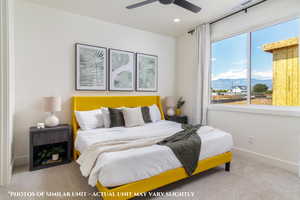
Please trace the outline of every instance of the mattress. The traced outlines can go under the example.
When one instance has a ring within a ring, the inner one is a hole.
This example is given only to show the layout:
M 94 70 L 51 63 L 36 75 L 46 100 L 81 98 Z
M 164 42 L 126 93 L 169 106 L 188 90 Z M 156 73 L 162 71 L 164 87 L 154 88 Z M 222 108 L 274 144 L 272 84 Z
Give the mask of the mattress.
M 129 183 L 148 178 L 166 171 L 172 169 L 183 167 L 171 150 L 171 149 L 165 146 L 157 145 L 153 145 L 151 146 L 120 151 L 103 153 L 98 159 L 94 167 L 99 168 L 99 172 L 98 179 L 101 184 L 106 187 L 113 187 Z M 162 120 L 162 121 L 147 124 L 143 126 L 130 128 L 121 127 L 96 129 L 90 130 L 79 130 L 75 143 L 75 148 L 82 153 L 87 147 L 96 142 L 103 141 L 112 137 L 122 137 L 129 134 L 149 135 L 158 130 L 161 132 L 166 131 L 175 133 L 182 130 L 181 128 L 181 124 L 174 122 Z M 233 145 L 232 137 L 229 133 L 207 126 L 202 126 L 197 133 L 201 138 L 202 142 L 199 160 L 201 160 L 223 153 L 230 151 Z

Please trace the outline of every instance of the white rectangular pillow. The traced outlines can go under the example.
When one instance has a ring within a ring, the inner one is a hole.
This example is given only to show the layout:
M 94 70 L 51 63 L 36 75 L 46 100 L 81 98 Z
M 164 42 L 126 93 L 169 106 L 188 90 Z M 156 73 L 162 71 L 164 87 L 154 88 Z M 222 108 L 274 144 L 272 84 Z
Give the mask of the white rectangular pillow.
M 153 104 L 155 105 L 149 106 L 150 115 L 152 122 L 156 122 L 161 120 L 161 114 L 159 108 L 158 109 L 157 105 Z
M 85 111 L 75 111 L 75 115 L 78 123 L 81 129 L 83 130 L 87 130 L 91 129 L 100 128 L 104 126 L 103 115 L 103 113 L 100 108 L 95 110 Z
M 106 128 L 110 128 L 110 116 L 109 111 L 107 107 L 103 107 L 102 109 L 101 107 L 102 114 L 103 112 L 103 117 L 104 127 Z
M 141 126 L 145 124 L 143 119 L 142 110 L 141 112 L 141 107 L 137 107 L 133 108 L 125 108 L 122 110 L 125 123 L 125 127 L 130 127 Z

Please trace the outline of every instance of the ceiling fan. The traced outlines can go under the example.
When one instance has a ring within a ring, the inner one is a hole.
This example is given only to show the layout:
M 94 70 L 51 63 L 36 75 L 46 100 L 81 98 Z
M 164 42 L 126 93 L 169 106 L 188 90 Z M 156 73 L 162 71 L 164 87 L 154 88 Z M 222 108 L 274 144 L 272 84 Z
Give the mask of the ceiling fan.
M 131 5 L 126 7 L 128 9 L 132 9 L 144 6 L 145 5 L 156 2 L 160 2 L 162 4 L 166 5 L 170 4 L 174 4 L 181 7 L 186 9 L 192 12 L 196 13 L 200 12 L 201 8 L 200 7 L 189 2 L 185 0 L 145 0 L 145 1 Z

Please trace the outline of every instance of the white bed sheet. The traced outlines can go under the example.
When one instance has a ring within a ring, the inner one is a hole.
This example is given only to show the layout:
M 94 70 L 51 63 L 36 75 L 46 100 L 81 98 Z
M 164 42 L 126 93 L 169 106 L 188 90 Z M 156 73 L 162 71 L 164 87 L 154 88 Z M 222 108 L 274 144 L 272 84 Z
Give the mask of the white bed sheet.
M 100 168 L 98 179 L 101 184 L 107 187 L 113 187 L 144 179 L 159 174 L 168 170 L 177 168 L 182 166 L 169 147 L 158 145 L 153 145 L 148 147 L 136 148 L 122 151 L 105 153 L 100 156 L 97 161 L 95 167 Z M 153 130 L 170 131 L 175 133 L 181 130 L 181 124 L 174 122 L 162 120 L 158 122 L 146 124 L 145 126 L 130 128 L 119 127 L 115 128 L 103 128 L 83 131 L 79 129 L 75 144 L 75 148 L 81 152 L 83 152 L 87 147 L 96 142 L 104 141 L 112 136 L 113 133 L 117 137 L 122 137 L 122 134 L 127 135 L 131 133 L 134 134 L 138 133 L 147 135 L 153 133 Z M 199 159 L 200 160 L 230 151 L 233 145 L 232 136 L 228 133 L 205 125 L 198 130 L 198 134 L 201 138 L 202 144 Z

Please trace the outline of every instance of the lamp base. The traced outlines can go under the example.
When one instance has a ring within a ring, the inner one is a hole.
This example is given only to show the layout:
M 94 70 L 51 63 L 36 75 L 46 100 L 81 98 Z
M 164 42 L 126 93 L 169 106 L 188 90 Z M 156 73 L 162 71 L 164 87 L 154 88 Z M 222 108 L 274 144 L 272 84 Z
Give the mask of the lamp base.
M 175 114 L 175 112 L 173 108 L 168 108 L 167 113 L 168 116 L 174 116 Z
M 59 125 L 59 119 L 53 114 L 55 113 L 51 113 L 51 114 L 50 116 L 46 118 L 45 123 L 46 126 L 49 127 L 54 127 Z

